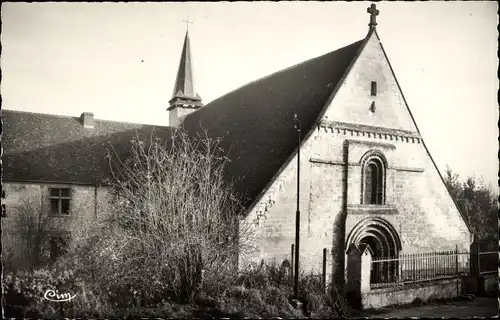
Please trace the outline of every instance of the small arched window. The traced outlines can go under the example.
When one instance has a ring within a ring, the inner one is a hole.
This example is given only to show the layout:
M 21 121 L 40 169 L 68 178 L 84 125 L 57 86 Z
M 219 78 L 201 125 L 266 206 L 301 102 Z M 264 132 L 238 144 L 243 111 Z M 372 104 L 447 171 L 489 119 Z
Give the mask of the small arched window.
M 370 156 L 363 164 L 363 171 L 362 194 L 362 204 L 384 204 L 385 200 L 385 165 L 381 158 L 377 156 Z

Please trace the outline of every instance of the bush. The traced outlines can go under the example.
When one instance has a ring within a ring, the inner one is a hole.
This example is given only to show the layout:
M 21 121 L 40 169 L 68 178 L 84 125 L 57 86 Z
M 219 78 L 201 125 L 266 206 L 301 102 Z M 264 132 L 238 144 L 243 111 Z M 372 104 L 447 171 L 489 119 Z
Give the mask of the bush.
M 237 255 L 251 247 L 251 241 L 247 241 L 250 232 L 241 218 L 242 208 L 237 197 L 223 175 L 226 159 L 218 147 L 218 141 L 201 136 L 195 140 L 180 129 L 166 142 L 153 135 L 142 141 L 139 136 L 131 141 L 131 147 L 124 159 L 119 153 L 109 153 L 110 165 L 113 177 L 110 182 L 112 189 L 109 220 L 103 224 L 110 228 L 92 247 L 99 257 L 98 261 L 91 263 L 98 271 L 104 291 L 109 292 L 113 303 L 123 306 L 139 306 L 156 305 L 167 297 L 178 302 L 187 303 L 194 301 L 204 284 L 216 293 L 222 292 L 216 285 L 217 272 L 227 273 L 235 264 Z
M 255 264 L 251 264 L 244 270 L 240 272 L 235 285 L 242 285 L 247 288 L 262 289 L 266 289 L 271 286 L 278 287 L 285 287 L 289 289 L 293 286 L 293 280 L 291 275 L 289 262 L 286 260 L 280 265 L 278 265 L 275 260 L 267 264 L 262 261 L 259 265 Z
M 293 308 L 288 301 L 288 292 L 282 292 L 279 288 L 271 287 L 264 289 L 248 289 L 243 286 L 234 286 L 227 289 L 219 299 L 219 306 L 222 312 L 232 317 L 270 318 L 274 317 L 297 318 L 303 315 Z
M 44 298 L 47 290 L 52 290 L 57 293 L 68 293 L 73 294 L 79 290 L 75 284 L 80 280 L 75 278 L 73 270 L 62 270 L 52 269 L 40 269 L 35 271 L 31 271 L 6 274 L 2 284 L 5 295 L 5 309 L 7 317 L 52 317 L 59 314 L 60 310 L 60 306 Z M 71 301 L 66 304 L 71 304 Z
M 294 308 L 290 302 L 293 295 L 293 280 L 290 273 L 286 273 L 290 265 L 286 262 L 280 265 L 275 262 L 269 264 L 251 265 L 238 276 L 233 287 L 229 290 L 224 292 L 222 300 L 220 304 L 223 311 L 229 313 L 240 311 L 233 316 L 247 316 L 274 317 L 278 316 L 287 318 L 304 316 L 303 312 Z M 324 288 L 320 276 L 312 275 L 306 275 L 302 272 L 299 278 L 299 300 L 305 304 L 306 313 L 315 318 L 348 317 L 352 313 L 346 301 L 333 285 Z M 251 302 L 245 304 L 240 302 L 246 299 Z
M 77 318 L 136 317 L 156 316 L 180 318 L 221 317 L 301 318 L 306 315 L 303 311 L 294 308 L 290 302 L 293 294 L 293 283 L 284 271 L 287 267 L 286 263 L 279 266 L 275 263 L 258 265 L 243 271 L 239 276 L 226 272 L 205 274 L 204 282 L 191 304 L 181 304 L 167 297 L 153 304 L 143 305 L 138 301 L 141 293 L 133 286 L 101 284 L 99 280 L 93 281 L 88 271 L 80 268 L 68 259 L 59 261 L 53 268 L 15 274 L 10 273 L 5 276 L 3 284 L 5 292 L 5 316 L 10 317 L 22 317 L 53 318 L 66 317 Z M 350 315 L 344 300 L 332 286 L 324 290 L 319 277 L 300 275 L 300 299 L 307 307 L 307 316 L 316 318 L 346 317 Z M 47 289 L 57 290 L 61 293 L 77 294 L 77 297 L 69 302 L 57 303 L 46 301 L 43 297 Z M 63 311 L 58 308 L 64 306 Z
M 306 313 L 313 318 L 349 317 L 351 314 L 351 309 L 348 305 L 346 300 L 336 288 L 330 284 L 324 287 L 321 276 L 312 274 L 306 275 L 302 273 L 299 277 L 299 300 L 305 304 Z

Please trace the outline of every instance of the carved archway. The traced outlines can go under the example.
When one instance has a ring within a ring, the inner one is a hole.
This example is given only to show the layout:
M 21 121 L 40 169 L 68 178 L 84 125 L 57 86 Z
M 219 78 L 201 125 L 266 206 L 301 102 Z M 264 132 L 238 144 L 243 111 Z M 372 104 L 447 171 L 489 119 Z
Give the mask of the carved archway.
M 369 245 L 374 254 L 373 259 L 375 260 L 379 259 L 398 258 L 402 248 L 400 238 L 395 228 L 385 219 L 377 217 L 369 217 L 359 222 L 352 230 L 349 234 L 346 240 L 345 248 L 349 248 L 353 244 L 359 247 L 361 244 Z M 382 263 L 374 263 L 372 270 L 372 281 L 381 282 L 389 282 L 394 280 L 398 275 L 399 266 L 396 260 Z

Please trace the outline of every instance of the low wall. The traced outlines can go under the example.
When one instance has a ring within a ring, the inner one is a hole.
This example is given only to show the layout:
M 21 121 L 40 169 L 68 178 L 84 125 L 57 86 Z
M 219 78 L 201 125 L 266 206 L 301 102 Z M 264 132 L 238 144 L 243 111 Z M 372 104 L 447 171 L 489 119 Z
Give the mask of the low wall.
M 361 294 L 362 309 L 375 309 L 393 305 L 400 305 L 409 304 L 420 298 L 424 303 L 430 300 L 455 298 L 461 294 L 462 283 L 461 279 L 447 279 L 443 280 L 437 280 L 430 282 L 406 285 L 399 287 L 372 289 L 370 292 Z

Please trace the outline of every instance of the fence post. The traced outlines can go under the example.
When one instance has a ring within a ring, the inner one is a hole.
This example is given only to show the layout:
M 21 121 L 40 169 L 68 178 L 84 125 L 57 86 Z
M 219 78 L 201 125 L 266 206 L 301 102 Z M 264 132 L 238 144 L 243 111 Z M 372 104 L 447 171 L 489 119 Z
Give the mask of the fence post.
M 402 273 L 404 261 L 404 254 L 400 255 L 397 257 L 401 260 L 398 261 L 398 266 L 397 264 L 398 270 L 397 281 L 398 283 L 402 281 Z
M 373 252 L 369 245 L 366 245 L 366 248 L 361 248 L 361 262 L 360 285 L 361 293 L 366 293 L 370 291 L 371 287 L 371 276 L 372 260 Z
M 352 293 L 356 295 L 360 294 L 360 289 L 361 267 L 361 253 L 358 248 L 355 244 L 351 244 L 346 253 L 347 255 L 347 279 L 346 288 L 347 293 Z
M 476 295 L 479 291 L 480 283 L 480 274 L 479 247 L 479 243 L 475 242 L 471 244 L 470 251 L 470 275 L 472 279 L 474 279 L 475 284 L 474 289 Z
M 294 256 L 294 244 L 291 244 L 291 270 L 290 275 L 291 273 L 291 279 L 294 279 L 294 265 L 295 261 Z
M 421 280 L 421 275 L 422 261 L 422 257 L 423 255 L 421 251 L 419 254 L 418 252 L 417 259 L 417 275 L 418 279 L 416 280 Z
M 323 250 L 322 271 L 322 281 L 323 289 L 326 293 L 326 264 L 327 254 L 327 250 L 325 247 Z
M 480 246 L 478 242 L 477 247 L 476 255 L 477 265 L 477 275 L 479 281 L 480 279 L 481 271 L 480 254 Z
M 433 252 L 432 257 L 432 277 L 435 278 L 437 274 L 437 261 L 436 263 L 437 257 L 437 252 Z
M 458 255 L 458 244 L 456 244 L 455 253 L 455 269 L 457 285 L 457 296 L 461 295 L 460 294 L 459 277 L 458 262 L 459 264 Z
M 413 271 L 413 275 L 412 277 L 413 281 L 417 280 L 416 277 L 416 258 L 415 260 L 416 254 L 414 254 L 416 253 L 412 254 L 412 263 Z
M 482 294 L 483 290 L 481 280 L 481 272 L 480 253 L 480 243 L 476 243 L 477 248 L 476 249 L 476 264 L 477 268 L 476 272 L 477 290 L 477 294 Z
M 372 259 L 373 252 L 369 246 L 370 245 L 362 245 L 361 247 L 351 244 L 347 252 L 348 259 L 347 268 L 347 292 L 353 294 L 359 298 L 362 293 L 370 292 Z

